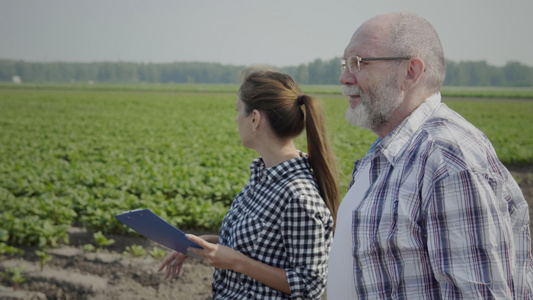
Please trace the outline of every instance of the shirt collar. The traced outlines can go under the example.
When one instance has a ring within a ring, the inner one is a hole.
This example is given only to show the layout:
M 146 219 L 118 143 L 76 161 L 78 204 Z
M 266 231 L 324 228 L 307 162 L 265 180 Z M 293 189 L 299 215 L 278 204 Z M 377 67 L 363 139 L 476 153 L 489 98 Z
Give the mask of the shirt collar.
M 299 152 L 301 157 L 291 159 L 270 168 L 266 168 L 265 164 L 262 158 L 260 157 L 256 159 L 250 164 L 251 174 L 251 179 L 256 182 L 263 178 L 265 176 L 270 180 L 280 178 L 285 174 L 291 172 L 302 169 L 309 169 L 311 168 L 307 154 L 303 152 Z
M 382 140 L 379 138 L 373 145 L 375 153 L 381 152 L 390 163 L 394 165 L 397 157 L 403 148 L 407 146 L 408 143 L 415 133 L 422 125 L 434 112 L 439 106 L 441 102 L 441 95 L 439 91 L 428 98 L 417 108 L 398 126 Z

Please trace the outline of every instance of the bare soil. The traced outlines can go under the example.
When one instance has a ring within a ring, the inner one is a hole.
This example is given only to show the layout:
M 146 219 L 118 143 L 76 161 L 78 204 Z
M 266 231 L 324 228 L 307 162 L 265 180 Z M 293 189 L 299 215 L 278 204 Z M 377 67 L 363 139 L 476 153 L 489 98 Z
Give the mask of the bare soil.
M 148 251 L 157 244 L 145 239 L 120 236 L 105 236 L 115 240 L 114 244 L 99 252 L 83 252 L 83 245 L 94 242 L 92 234 L 81 228 L 73 227 L 70 233 L 70 245 L 50 250 L 51 260 L 41 272 L 38 258 L 34 252 L 35 248 L 24 248 L 26 254 L 14 256 L 0 256 L 0 272 L 5 272 L 10 268 L 21 266 L 25 267 L 24 275 L 25 281 L 20 284 L 18 290 L 14 292 L 12 283 L 7 277 L 0 277 L 0 299 L 113 299 L 126 300 L 149 299 L 169 299 L 202 300 L 212 299 L 211 292 L 211 286 L 212 274 L 214 269 L 198 258 L 189 258 L 184 265 L 183 273 L 177 279 L 169 280 L 164 280 L 164 273 L 156 272 L 161 260 L 148 256 L 140 258 L 122 254 L 127 246 L 141 245 Z M 526 199 L 533 205 L 533 166 L 507 166 L 520 185 Z M 533 220 L 533 208 L 530 213 Z M 199 232 L 190 232 L 196 234 L 203 234 Z
M 88 232 L 82 228 L 73 227 L 70 232 L 70 245 L 48 250 L 53 259 L 45 265 L 43 271 L 40 270 L 39 259 L 34 252 L 35 248 L 22 248 L 26 254 L 14 256 L 0 256 L 0 272 L 5 272 L 11 268 L 21 266 L 25 268 L 24 275 L 25 281 L 20 284 L 18 290 L 14 291 L 12 282 L 6 278 L 2 278 L 0 282 L 0 299 L 115 299 L 126 300 L 149 299 L 185 299 L 202 300 L 211 299 L 211 282 L 214 269 L 198 258 L 189 258 L 185 263 L 181 275 L 174 279 L 164 279 L 164 272 L 158 273 L 157 270 L 162 258 L 154 259 L 148 254 L 142 257 L 136 257 L 130 254 L 123 254 L 127 246 L 138 245 L 149 251 L 155 246 L 163 247 L 144 238 L 105 235 L 109 239 L 113 239 L 115 243 L 97 252 L 83 252 L 83 244 L 94 244 L 93 232 Z M 197 232 L 191 232 L 195 234 L 202 234 Z

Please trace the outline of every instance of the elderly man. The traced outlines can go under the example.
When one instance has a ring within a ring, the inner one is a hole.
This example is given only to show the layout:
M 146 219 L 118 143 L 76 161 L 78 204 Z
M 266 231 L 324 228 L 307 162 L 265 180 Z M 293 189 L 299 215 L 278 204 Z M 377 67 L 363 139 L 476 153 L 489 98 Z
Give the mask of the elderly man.
M 441 102 L 440 88 L 445 77 L 445 60 L 438 34 L 424 18 L 410 13 L 391 13 L 371 18 L 356 30 L 344 52 L 343 72 L 340 78 L 344 95 L 350 98 L 346 118 L 352 125 L 370 129 L 379 136 L 367 154 L 355 163 L 351 185 L 339 209 L 335 236 L 329 260 L 327 295 L 329 300 L 346 299 L 533 299 L 533 275 L 528 206 L 516 182 L 499 160 L 490 142 L 483 133 Z

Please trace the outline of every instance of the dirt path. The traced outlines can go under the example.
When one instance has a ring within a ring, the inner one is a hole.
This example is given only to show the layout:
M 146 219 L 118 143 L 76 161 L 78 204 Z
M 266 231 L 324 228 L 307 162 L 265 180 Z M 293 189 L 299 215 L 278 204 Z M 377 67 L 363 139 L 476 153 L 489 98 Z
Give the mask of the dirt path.
M 82 245 L 93 242 L 92 234 L 80 228 L 72 228 L 70 235 L 70 245 L 48 251 L 53 259 L 40 271 L 38 258 L 34 253 L 35 248 L 24 248 L 25 254 L 21 257 L 0 257 L 0 271 L 4 272 L 10 268 L 20 266 L 24 267 L 25 282 L 21 283 L 18 291 L 14 293 L 10 282 L 6 278 L 2 279 L 0 290 L 0 299 L 118 299 L 123 300 L 150 299 L 186 299 L 203 300 L 212 298 L 210 293 L 213 268 L 209 266 L 199 259 L 189 258 L 183 268 L 182 275 L 173 280 L 164 280 L 164 273 L 156 273 L 161 259 L 155 259 L 148 255 L 141 258 L 122 254 L 127 246 L 138 245 L 143 246 L 145 250 L 150 251 L 156 244 L 145 239 L 116 236 L 105 236 L 116 241 L 115 243 L 99 252 L 90 252 L 84 253 Z
M 105 236 L 116 241 L 113 245 L 98 253 L 93 252 L 83 253 L 83 245 L 93 242 L 92 234 L 80 228 L 73 227 L 70 233 L 70 246 L 50 250 L 52 260 L 40 271 L 38 259 L 33 248 L 24 248 L 25 252 L 23 256 L 0 256 L 0 272 L 5 272 L 7 269 L 23 265 L 25 281 L 21 283 L 18 291 L 14 293 L 11 281 L 1 276 L 0 287 L 0 299 L 113 299 L 126 300 L 149 299 L 163 299 L 204 300 L 211 299 L 211 284 L 213 269 L 199 259 L 191 258 L 184 264 L 184 268 L 180 277 L 173 280 L 164 280 L 164 274 L 156 272 L 161 259 L 155 259 L 149 256 L 143 258 L 121 255 L 127 246 L 140 245 L 149 251 L 155 244 L 145 239 L 116 236 Z M 533 166 L 509 166 L 510 171 L 519 183 L 526 199 L 533 204 Z M 533 220 L 533 209 L 530 214 Z M 191 232 L 195 234 L 202 234 L 198 232 Z

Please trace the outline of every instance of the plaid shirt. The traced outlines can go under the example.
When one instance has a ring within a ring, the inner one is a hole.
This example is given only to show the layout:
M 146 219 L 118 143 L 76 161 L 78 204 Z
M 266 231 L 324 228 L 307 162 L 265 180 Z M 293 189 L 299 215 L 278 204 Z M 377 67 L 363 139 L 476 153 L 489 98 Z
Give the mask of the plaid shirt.
M 366 156 L 355 163 L 354 175 L 370 163 L 370 172 L 358 175 L 369 177 L 369 186 L 358 186 L 358 181 L 352 183 L 364 196 L 351 214 L 352 258 L 334 257 L 338 235 L 334 239 L 331 259 L 353 260 L 353 271 L 356 299 L 533 299 L 533 267 L 532 263 L 528 205 L 514 179 L 498 159 L 495 151 L 485 135 L 440 101 L 439 92 L 428 99 L 388 136 L 376 142 Z M 328 282 L 328 298 L 342 299 L 334 296 L 339 291 L 331 290 Z M 336 270 L 329 268 L 330 274 Z
M 290 160 L 271 168 L 266 168 L 261 157 L 251 163 L 251 178 L 245 187 L 235 198 L 223 221 L 218 243 L 232 248 L 253 259 L 275 267 L 285 269 L 292 295 L 286 294 L 271 288 L 245 275 L 229 270 L 215 269 L 212 287 L 214 299 L 320 299 L 324 290 L 327 277 L 327 258 L 331 246 L 333 221 L 330 212 L 319 194 L 315 180 L 307 156 Z

